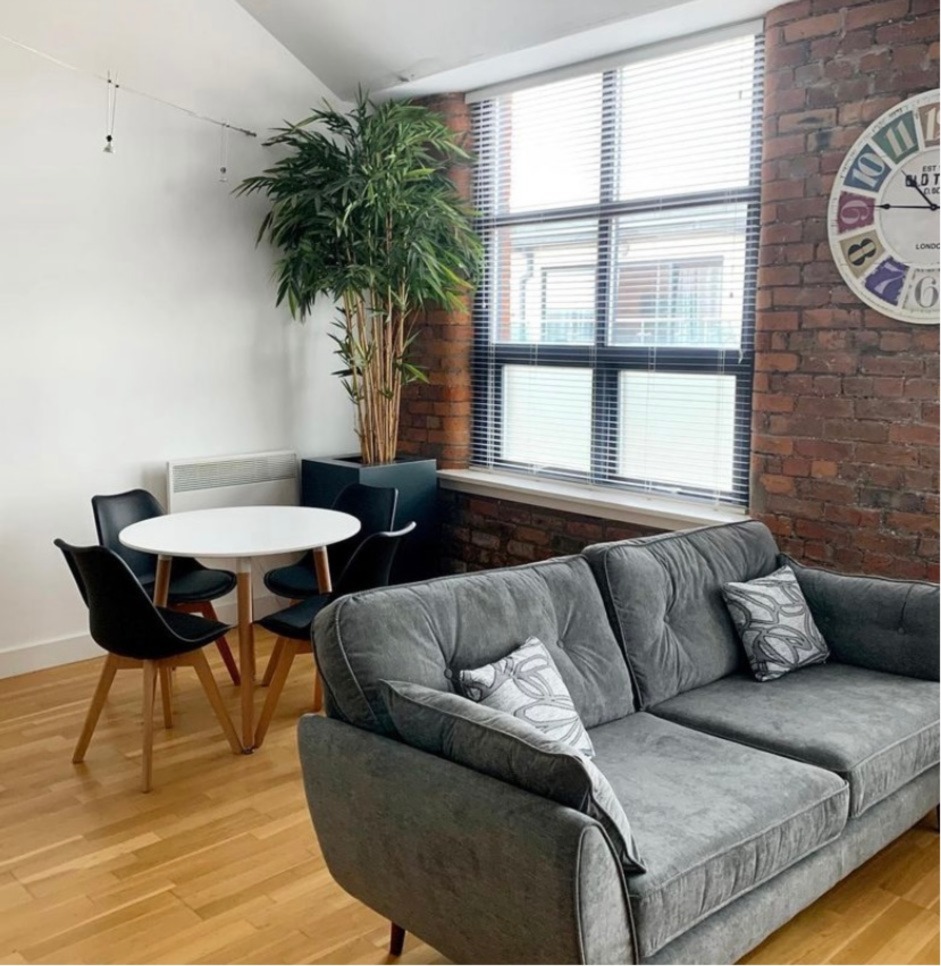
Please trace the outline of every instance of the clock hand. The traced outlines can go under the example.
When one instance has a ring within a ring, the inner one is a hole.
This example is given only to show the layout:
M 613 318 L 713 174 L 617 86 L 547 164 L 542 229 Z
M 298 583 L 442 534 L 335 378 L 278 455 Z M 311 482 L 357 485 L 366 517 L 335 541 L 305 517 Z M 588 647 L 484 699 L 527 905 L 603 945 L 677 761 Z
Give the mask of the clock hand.
M 936 204 L 929 202 L 929 205 L 905 205 L 886 203 L 878 204 L 873 207 L 881 209 L 900 209 L 923 210 L 936 210 L 940 207 Z
M 905 179 L 905 185 L 915 189 L 928 204 L 932 210 L 937 210 L 940 206 L 933 202 L 918 185 L 914 176 L 906 174 Z

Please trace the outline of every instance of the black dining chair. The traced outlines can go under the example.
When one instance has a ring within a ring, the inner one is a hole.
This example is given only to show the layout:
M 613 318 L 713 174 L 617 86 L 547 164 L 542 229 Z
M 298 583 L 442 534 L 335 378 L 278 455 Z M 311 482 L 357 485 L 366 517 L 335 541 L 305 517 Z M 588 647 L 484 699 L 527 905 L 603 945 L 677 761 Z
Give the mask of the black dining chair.
M 331 574 L 341 574 L 354 551 L 370 534 L 390 531 L 395 524 L 398 490 L 393 487 L 374 487 L 354 482 L 343 489 L 333 503 L 332 509 L 352 515 L 361 521 L 361 529 L 352 537 L 329 546 L 327 552 Z M 300 560 L 291 565 L 275 568 L 264 575 L 264 584 L 273 594 L 296 601 L 321 595 L 312 551 L 307 553 Z
M 332 594 L 307 598 L 285 609 L 256 621 L 264 628 L 278 635 L 273 654 L 274 666 L 269 689 L 256 729 L 254 747 L 261 747 L 294 659 L 301 645 L 311 646 L 311 626 L 316 615 L 332 601 L 347 594 L 388 585 L 392 565 L 402 539 L 415 529 L 416 523 L 412 522 L 399 530 L 370 534 L 354 551 L 336 582 Z M 319 711 L 322 704 L 322 685 L 315 661 L 314 670 L 314 711 Z
M 164 508 L 148 490 L 134 489 L 123 493 L 93 496 L 91 501 L 100 545 L 112 550 L 126 562 L 145 590 L 152 598 L 156 579 L 156 555 L 135 550 L 122 544 L 119 539 L 120 531 L 131 524 L 165 514 Z M 218 616 L 211 602 L 232 591 L 236 585 L 236 575 L 230 571 L 208 568 L 191 557 L 175 557 L 172 563 L 167 605 L 172 609 L 183 612 L 195 612 L 210 620 L 218 621 Z M 224 634 L 215 642 L 233 683 L 238 685 L 240 680 L 239 670 Z
M 143 756 L 142 791 L 150 791 L 152 781 L 153 718 L 156 683 L 159 675 L 163 683 L 165 725 L 170 726 L 169 675 L 172 668 L 185 665 L 193 667 L 233 752 L 240 755 L 242 747 L 202 649 L 231 627 L 193 614 L 156 607 L 126 562 L 112 550 L 102 546 L 77 547 L 57 538 L 54 543 L 63 553 L 89 611 L 89 628 L 92 637 L 108 654 L 73 755 L 74 764 L 83 761 L 116 672 L 122 668 L 143 667 Z

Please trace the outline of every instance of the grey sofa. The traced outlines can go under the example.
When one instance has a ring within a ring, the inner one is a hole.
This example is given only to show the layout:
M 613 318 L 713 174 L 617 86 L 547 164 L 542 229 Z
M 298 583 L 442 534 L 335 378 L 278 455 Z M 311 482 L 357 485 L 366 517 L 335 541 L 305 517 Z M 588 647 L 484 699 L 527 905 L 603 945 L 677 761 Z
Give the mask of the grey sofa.
M 772 535 L 761 523 L 747 522 L 586 548 L 583 555 L 357 594 L 337 601 L 318 616 L 314 630 L 316 658 L 325 683 L 327 717 L 306 716 L 299 722 L 299 749 L 310 810 L 328 867 L 344 889 L 457 962 L 493 963 L 732 963 L 938 804 L 938 589 L 935 585 L 841 576 L 791 563 L 832 653 L 830 661 L 760 684 L 750 676 L 719 586 L 768 574 L 782 563 Z M 448 672 L 497 660 L 533 634 L 548 645 L 596 748 L 595 760 L 623 804 L 648 871 L 625 875 L 600 824 L 587 815 L 398 741 L 376 685 L 387 678 L 450 691 Z

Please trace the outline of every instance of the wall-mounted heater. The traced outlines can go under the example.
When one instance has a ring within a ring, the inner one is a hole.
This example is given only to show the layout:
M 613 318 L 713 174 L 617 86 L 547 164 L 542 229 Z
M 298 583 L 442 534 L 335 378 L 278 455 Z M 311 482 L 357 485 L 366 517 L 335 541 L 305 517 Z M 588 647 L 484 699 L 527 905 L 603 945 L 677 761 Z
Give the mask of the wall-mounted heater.
M 167 465 L 167 487 L 168 511 L 175 512 L 209 508 L 256 505 L 297 505 L 299 492 L 296 454 L 292 451 L 275 451 L 241 455 L 169 461 Z

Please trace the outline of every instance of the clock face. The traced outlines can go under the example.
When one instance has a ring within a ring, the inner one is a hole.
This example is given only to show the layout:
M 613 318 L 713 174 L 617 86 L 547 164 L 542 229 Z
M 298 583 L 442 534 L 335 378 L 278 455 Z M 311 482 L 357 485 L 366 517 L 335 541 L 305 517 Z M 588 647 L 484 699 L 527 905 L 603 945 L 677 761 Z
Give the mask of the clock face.
M 939 90 L 914 96 L 879 117 L 855 143 L 839 170 L 829 201 L 828 234 L 834 259 L 847 284 L 863 302 L 890 317 L 914 323 L 938 324 L 941 275 L 939 268 L 939 202 L 941 198 L 941 169 L 939 165 Z

